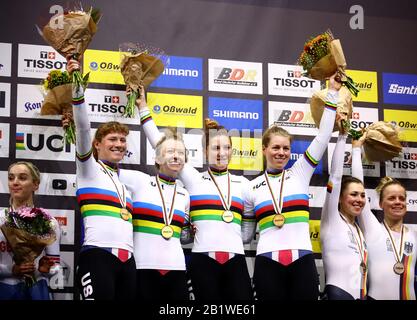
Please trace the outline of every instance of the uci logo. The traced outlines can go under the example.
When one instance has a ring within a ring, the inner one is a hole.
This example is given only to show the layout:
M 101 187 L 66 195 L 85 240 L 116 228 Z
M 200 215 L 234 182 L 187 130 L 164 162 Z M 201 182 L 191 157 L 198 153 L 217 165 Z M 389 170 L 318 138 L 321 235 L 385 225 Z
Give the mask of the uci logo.
M 26 133 L 26 149 L 33 151 L 39 151 L 45 148 L 45 147 L 49 150 L 53 152 L 62 152 L 71 153 L 71 144 L 63 144 L 63 137 L 60 135 L 54 134 L 47 137 L 43 134 L 39 134 L 37 138 L 34 134 L 30 133 Z
M 153 108 L 154 113 L 159 114 L 161 111 L 161 107 L 159 105 L 155 105 Z
M 97 71 L 98 69 L 98 63 L 93 61 L 93 62 L 90 63 L 89 68 L 93 71 Z

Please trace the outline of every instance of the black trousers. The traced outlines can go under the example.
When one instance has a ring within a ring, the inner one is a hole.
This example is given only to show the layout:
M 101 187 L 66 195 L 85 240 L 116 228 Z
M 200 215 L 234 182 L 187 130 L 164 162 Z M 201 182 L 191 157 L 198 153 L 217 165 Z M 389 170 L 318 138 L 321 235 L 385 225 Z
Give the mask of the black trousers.
M 93 248 L 80 253 L 76 276 L 76 282 L 83 299 L 96 300 L 134 300 L 136 289 L 136 264 L 133 256 L 125 262 L 120 261 L 116 256 L 109 252 L 99 248 Z
M 254 279 L 254 285 L 257 299 L 261 301 L 282 300 L 318 300 L 319 292 L 319 282 L 318 275 L 314 259 L 312 254 L 307 254 L 289 265 L 285 266 L 271 259 L 258 255 L 255 260 Z
M 158 270 L 150 269 L 137 269 L 136 273 L 137 275 L 137 294 L 136 299 L 139 301 L 184 301 L 189 300 L 188 295 L 188 290 L 186 280 L 186 271 L 170 271 L 163 276 Z
M 189 266 L 189 272 L 194 294 L 197 301 L 202 300 L 253 300 L 253 292 L 246 262 L 244 255 L 236 255 L 231 259 L 225 263 L 221 264 L 212 258 L 202 253 L 192 253 Z

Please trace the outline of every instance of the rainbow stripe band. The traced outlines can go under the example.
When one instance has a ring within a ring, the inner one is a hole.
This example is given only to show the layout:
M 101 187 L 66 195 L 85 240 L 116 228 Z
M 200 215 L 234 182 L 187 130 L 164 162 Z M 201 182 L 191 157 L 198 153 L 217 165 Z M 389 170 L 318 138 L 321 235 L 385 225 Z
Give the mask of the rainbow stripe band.
M 309 223 L 309 200 L 308 195 L 304 194 L 298 194 L 285 197 L 283 203 L 282 213 L 285 218 L 285 224 L 296 223 Z M 272 200 L 267 200 L 256 206 L 254 210 L 256 215 L 256 219 L 259 225 L 259 228 L 261 231 L 275 226 L 272 221 L 275 214 L 274 206 L 273 205 Z
M 143 115 L 140 119 L 140 121 L 142 125 L 147 122 L 153 119 L 152 118 L 152 117 L 150 113 Z
M 333 188 L 333 184 L 330 180 L 327 185 L 327 191 L 329 194 L 332 193 Z
M 93 151 L 91 148 L 87 153 L 82 155 L 77 152 L 76 153 L 76 157 L 80 162 L 84 162 L 88 160 L 91 156 Z
M 314 168 L 316 168 L 319 162 L 318 160 L 314 159 L 311 155 L 307 149 L 304 153 L 304 157 L 309 164 Z
M 157 205 L 141 202 L 134 202 L 133 224 L 133 228 L 134 232 L 138 232 L 157 235 L 161 235 L 161 230 L 165 225 L 162 207 Z M 179 238 L 181 234 L 181 231 L 185 221 L 185 213 L 179 210 L 174 210 L 173 218 L 170 224 L 174 231 L 174 237 Z
M 199 221 L 203 220 L 218 221 L 223 221 L 222 215 L 225 210 L 222 204 L 220 197 L 216 195 L 200 195 L 196 196 L 190 196 L 190 215 L 191 221 Z M 232 197 L 232 200 L 230 210 L 234 213 L 234 218 L 232 222 L 240 225 L 242 220 L 243 204 L 242 200 L 236 197 Z
M 326 101 L 325 104 L 325 108 L 332 111 L 336 111 L 337 107 L 337 104 L 329 102 L 330 101 Z
M 84 96 L 83 96 L 76 98 L 77 97 L 73 97 L 72 100 L 72 104 L 75 105 L 79 105 L 84 103 Z

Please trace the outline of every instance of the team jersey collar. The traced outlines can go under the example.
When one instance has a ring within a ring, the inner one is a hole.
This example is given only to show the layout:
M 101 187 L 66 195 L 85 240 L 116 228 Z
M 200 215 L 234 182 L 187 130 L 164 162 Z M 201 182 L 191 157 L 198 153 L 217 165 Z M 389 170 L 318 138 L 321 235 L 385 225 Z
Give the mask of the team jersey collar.
M 218 176 L 222 176 L 227 174 L 228 173 L 228 169 L 227 168 L 222 170 L 216 169 L 212 167 L 210 167 L 210 170 L 213 175 Z
M 100 160 L 105 166 L 107 169 L 113 172 L 119 173 L 119 168 L 117 163 L 115 163 L 108 161 L 104 160 Z
M 166 184 L 171 185 L 175 184 L 176 179 L 175 177 L 171 177 L 167 175 L 165 175 L 161 173 L 158 174 L 159 181 L 160 181 Z
M 266 171 L 269 177 L 277 177 L 281 175 L 283 171 L 283 169 L 269 168 L 268 167 Z

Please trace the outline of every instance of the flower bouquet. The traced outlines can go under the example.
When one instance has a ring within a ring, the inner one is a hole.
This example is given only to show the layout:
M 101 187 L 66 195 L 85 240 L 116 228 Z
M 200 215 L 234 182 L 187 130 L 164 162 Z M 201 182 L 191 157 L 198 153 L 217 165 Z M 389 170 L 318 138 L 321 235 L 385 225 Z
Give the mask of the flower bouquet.
M 319 90 L 321 91 L 314 92 L 310 100 L 310 108 L 312 116 L 317 128 L 319 128 L 320 123 L 321 119 L 325 106 L 328 89 Z M 342 87 L 339 91 L 339 97 L 337 103 L 337 113 L 343 113 L 347 115 L 347 119 L 351 119 L 353 106 L 351 93 L 349 91 L 346 87 Z M 338 129 L 336 122 L 333 128 L 333 131 L 337 131 Z
M 341 76 L 341 81 L 349 90 L 353 95 L 357 96 L 359 90 L 356 86 L 351 78 L 346 75 L 345 70 L 347 66 L 342 47 L 339 39 L 334 39 L 334 38 L 330 30 L 329 30 L 307 41 L 304 45 L 304 49 L 298 60 L 298 64 L 303 66 L 305 72 L 305 76 L 322 81 L 328 78 L 338 71 Z
M 145 89 L 164 71 L 165 66 L 168 62 L 168 58 L 163 50 L 141 44 L 129 43 L 124 43 L 119 46 L 122 58 L 120 68 L 126 85 L 130 92 L 124 113 L 124 117 L 134 117 L 135 113 L 135 102 L 139 95 L 139 87 L 143 85 Z
M 70 123 L 64 129 L 64 140 L 68 143 L 75 144 L 75 125 L 72 119 L 72 80 L 68 72 L 59 70 L 51 70 L 46 78 L 41 82 L 44 94 L 44 100 L 41 109 L 41 115 L 63 115 L 65 118 L 70 119 Z
M 366 159 L 376 162 L 384 161 L 388 161 L 396 157 L 398 157 L 402 150 L 402 146 L 399 139 L 399 129 L 389 122 L 379 121 L 372 124 L 366 128 L 359 131 L 350 128 L 350 124 L 347 125 L 348 134 L 353 139 L 359 139 L 363 136 L 365 136 L 363 146 Z
M 4 220 L 1 225 L 1 229 L 12 249 L 13 253 L 13 259 L 17 265 L 28 262 L 33 263 L 35 260 L 42 252 L 46 246 L 52 244 L 56 239 L 56 235 L 54 229 L 54 224 L 51 216 L 42 208 L 21 207 L 16 211 L 8 211 L 6 208 L 6 214 Z M 35 282 L 34 274 L 25 275 L 26 284 L 29 286 L 33 285 Z
M 90 11 L 86 12 L 81 8 L 66 12 L 62 15 L 52 17 L 46 25 L 41 29 L 38 27 L 39 32 L 46 42 L 50 45 L 59 53 L 66 58 L 71 57 L 78 61 L 87 48 L 97 30 L 97 25 L 101 17 L 100 9 L 90 7 Z M 72 75 L 72 82 L 75 84 L 77 93 L 81 85 L 85 88 L 87 84 L 80 71 L 75 71 Z

